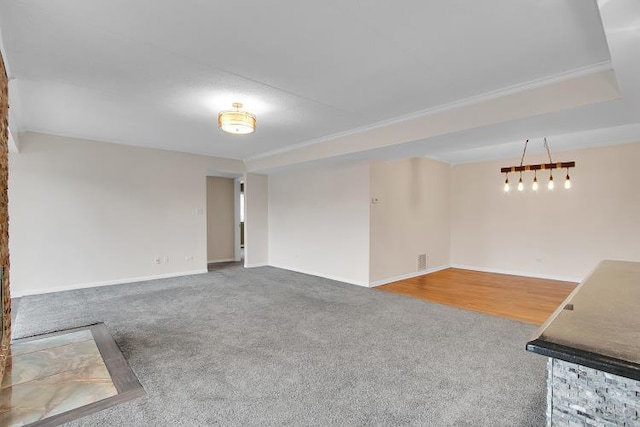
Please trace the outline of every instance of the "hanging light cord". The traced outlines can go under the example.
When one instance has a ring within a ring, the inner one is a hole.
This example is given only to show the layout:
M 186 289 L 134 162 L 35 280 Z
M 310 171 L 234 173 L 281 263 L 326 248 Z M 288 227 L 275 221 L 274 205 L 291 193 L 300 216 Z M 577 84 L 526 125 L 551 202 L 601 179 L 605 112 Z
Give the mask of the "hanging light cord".
M 529 141 L 528 138 L 525 142 L 525 144 L 523 152 L 521 159 L 520 167 L 521 166 L 522 168 L 523 164 L 524 158 L 525 157 L 527 146 Z
M 549 163 L 553 163 L 550 152 L 549 144 L 548 143 L 546 137 L 544 139 L 544 146 L 547 152 L 549 159 Z

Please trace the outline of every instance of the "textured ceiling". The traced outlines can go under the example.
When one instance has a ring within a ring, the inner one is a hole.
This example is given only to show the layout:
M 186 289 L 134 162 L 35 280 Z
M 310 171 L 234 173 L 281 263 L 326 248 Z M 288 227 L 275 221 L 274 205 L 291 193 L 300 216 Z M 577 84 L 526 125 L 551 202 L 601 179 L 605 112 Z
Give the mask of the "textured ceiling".
M 392 2 L 379 0 L 305 2 L 289 0 L 231 2 L 148 0 L 0 0 L 0 30 L 18 99 L 20 131 L 36 131 L 187 152 L 246 159 L 363 128 L 466 99 L 608 62 L 610 55 L 596 2 L 588 0 L 492 0 L 488 2 L 469 0 Z M 227 136 L 216 128 L 216 114 L 238 100 L 258 116 L 258 132 L 248 136 Z M 593 125 L 590 112 L 576 113 L 566 125 L 550 118 L 530 122 L 530 132 L 568 132 Z M 616 126 L 631 121 L 613 107 L 600 112 L 602 126 Z M 452 153 L 468 148 L 469 142 L 449 137 L 446 149 Z M 433 152 L 447 158 L 439 145 Z M 427 138 L 422 154 L 430 154 Z

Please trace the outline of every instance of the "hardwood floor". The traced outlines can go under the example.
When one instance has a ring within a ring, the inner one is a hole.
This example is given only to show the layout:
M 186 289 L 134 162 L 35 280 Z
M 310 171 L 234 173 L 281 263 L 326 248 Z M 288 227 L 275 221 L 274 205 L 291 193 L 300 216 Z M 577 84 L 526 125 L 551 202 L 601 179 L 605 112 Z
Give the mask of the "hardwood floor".
M 575 287 L 577 283 L 491 273 L 450 268 L 441 271 L 380 286 L 375 289 L 410 296 L 434 302 L 508 318 L 534 324 L 542 324 Z

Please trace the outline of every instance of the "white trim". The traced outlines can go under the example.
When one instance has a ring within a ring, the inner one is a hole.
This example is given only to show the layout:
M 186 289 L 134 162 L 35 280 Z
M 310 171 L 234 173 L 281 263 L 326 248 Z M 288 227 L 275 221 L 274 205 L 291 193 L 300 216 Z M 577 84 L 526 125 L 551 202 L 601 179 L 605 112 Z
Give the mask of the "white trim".
M 351 279 L 347 279 L 342 277 L 335 276 L 302 269 L 285 266 L 277 265 L 270 264 L 270 266 L 291 271 L 309 275 L 315 276 L 345 283 L 364 287 L 368 287 L 368 284 L 363 282 L 358 282 Z
M 448 264 L 443 265 L 416 272 L 409 273 L 393 277 L 372 282 L 369 285 L 369 287 L 375 287 L 398 281 L 411 278 L 425 275 L 429 274 L 446 269 L 452 267 Z
M 246 167 L 246 162 L 265 158 L 284 153 L 301 148 L 318 144 L 380 128 L 435 114 L 484 102 L 498 98 L 543 87 L 549 85 L 606 71 L 613 70 L 611 60 L 606 60 L 599 63 L 589 65 L 553 75 L 510 86 L 496 90 L 465 98 L 448 103 L 439 105 L 405 115 L 385 120 L 368 125 L 291 145 L 246 158 L 244 160 Z
M 12 132 L 11 128 L 7 128 L 8 138 L 8 149 L 10 153 L 19 153 L 20 151 L 19 140 L 16 135 Z
M 105 286 L 117 285 L 131 283 L 184 276 L 208 273 L 207 268 L 202 270 L 197 270 L 149 276 L 143 276 L 105 281 L 78 284 L 48 288 L 42 288 L 24 291 L 25 292 L 16 292 L 12 290 L 11 295 L 12 297 L 21 297 L 25 296 L 51 293 L 64 291 L 81 289 Z
M 9 63 L 8 57 L 5 45 L 1 33 L 0 35 L 0 54 L 1 54 L 3 58 L 4 66 L 8 80 L 9 79 L 13 78 L 12 77 L 11 69 Z
M 222 259 L 208 260 L 207 262 L 208 264 L 215 263 L 232 262 L 238 261 L 234 258 L 224 258 L 226 259 Z
M 581 278 L 569 276 L 563 276 L 551 275 L 536 273 L 520 271 L 481 267 L 452 264 L 450 268 L 455 268 L 459 269 L 470 270 L 492 273 L 518 276 L 563 281 L 573 282 L 580 283 L 585 278 Z
M 241 224 L 240 201 L 241 193 L 240 189 L 241 185 L 241 178 L 235 178 L 234 181 L 234 261 L 241 261 Z
M 118 139 L 96 139 L 96 137 L 85 136 L 71 132 L 57 132 L 32 126 L 25 127 L 20 129 L 22 133 L 34 133 L 48 135 L 56 137 L 76 139 L 90 142 L 114 144 L 132 148 L 166 151 L 188 156 L 192 155 L 208 157 L 210 159 L 219 159 L 224 161 L 237 162 L 242 163 L 242 167 L 235 170 L 231 170 L 227 168 L 219 168 L 213 167 L 208 169 L 207 176 L 217 176 L 222 177 L 235 178 L 245 173 L 246 169 L 243 158 L 226 157 L 198 151 L 180 151 L 175 148 L 164 148 L 155 146 L 141 145 L 134 145 L 130 142 Z
M 247 264 L 246 265 L 246 262 L 244 266 L 246 268 L 252 268 L 268 266 L 268 264 L 266 263 Z

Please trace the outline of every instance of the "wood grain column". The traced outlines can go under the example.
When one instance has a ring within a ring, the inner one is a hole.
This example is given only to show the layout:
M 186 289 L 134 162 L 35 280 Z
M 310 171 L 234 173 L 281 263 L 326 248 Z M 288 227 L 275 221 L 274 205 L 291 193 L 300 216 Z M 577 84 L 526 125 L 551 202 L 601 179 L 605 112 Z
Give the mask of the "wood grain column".
M 9 351 L 11 323 L 11 304 L 9 286 L 9 244 L 8 191 L 8 110 L 9 106 L 8 97 L 8 80 L 2 56 L 0 54 L 0 265 L 2 268 L 2 282 L 1 284 L 3 292 L 2 305 L 3 327 L 1 334 L 0 359 L 0 382 L 4 373 L 5 364 Z

